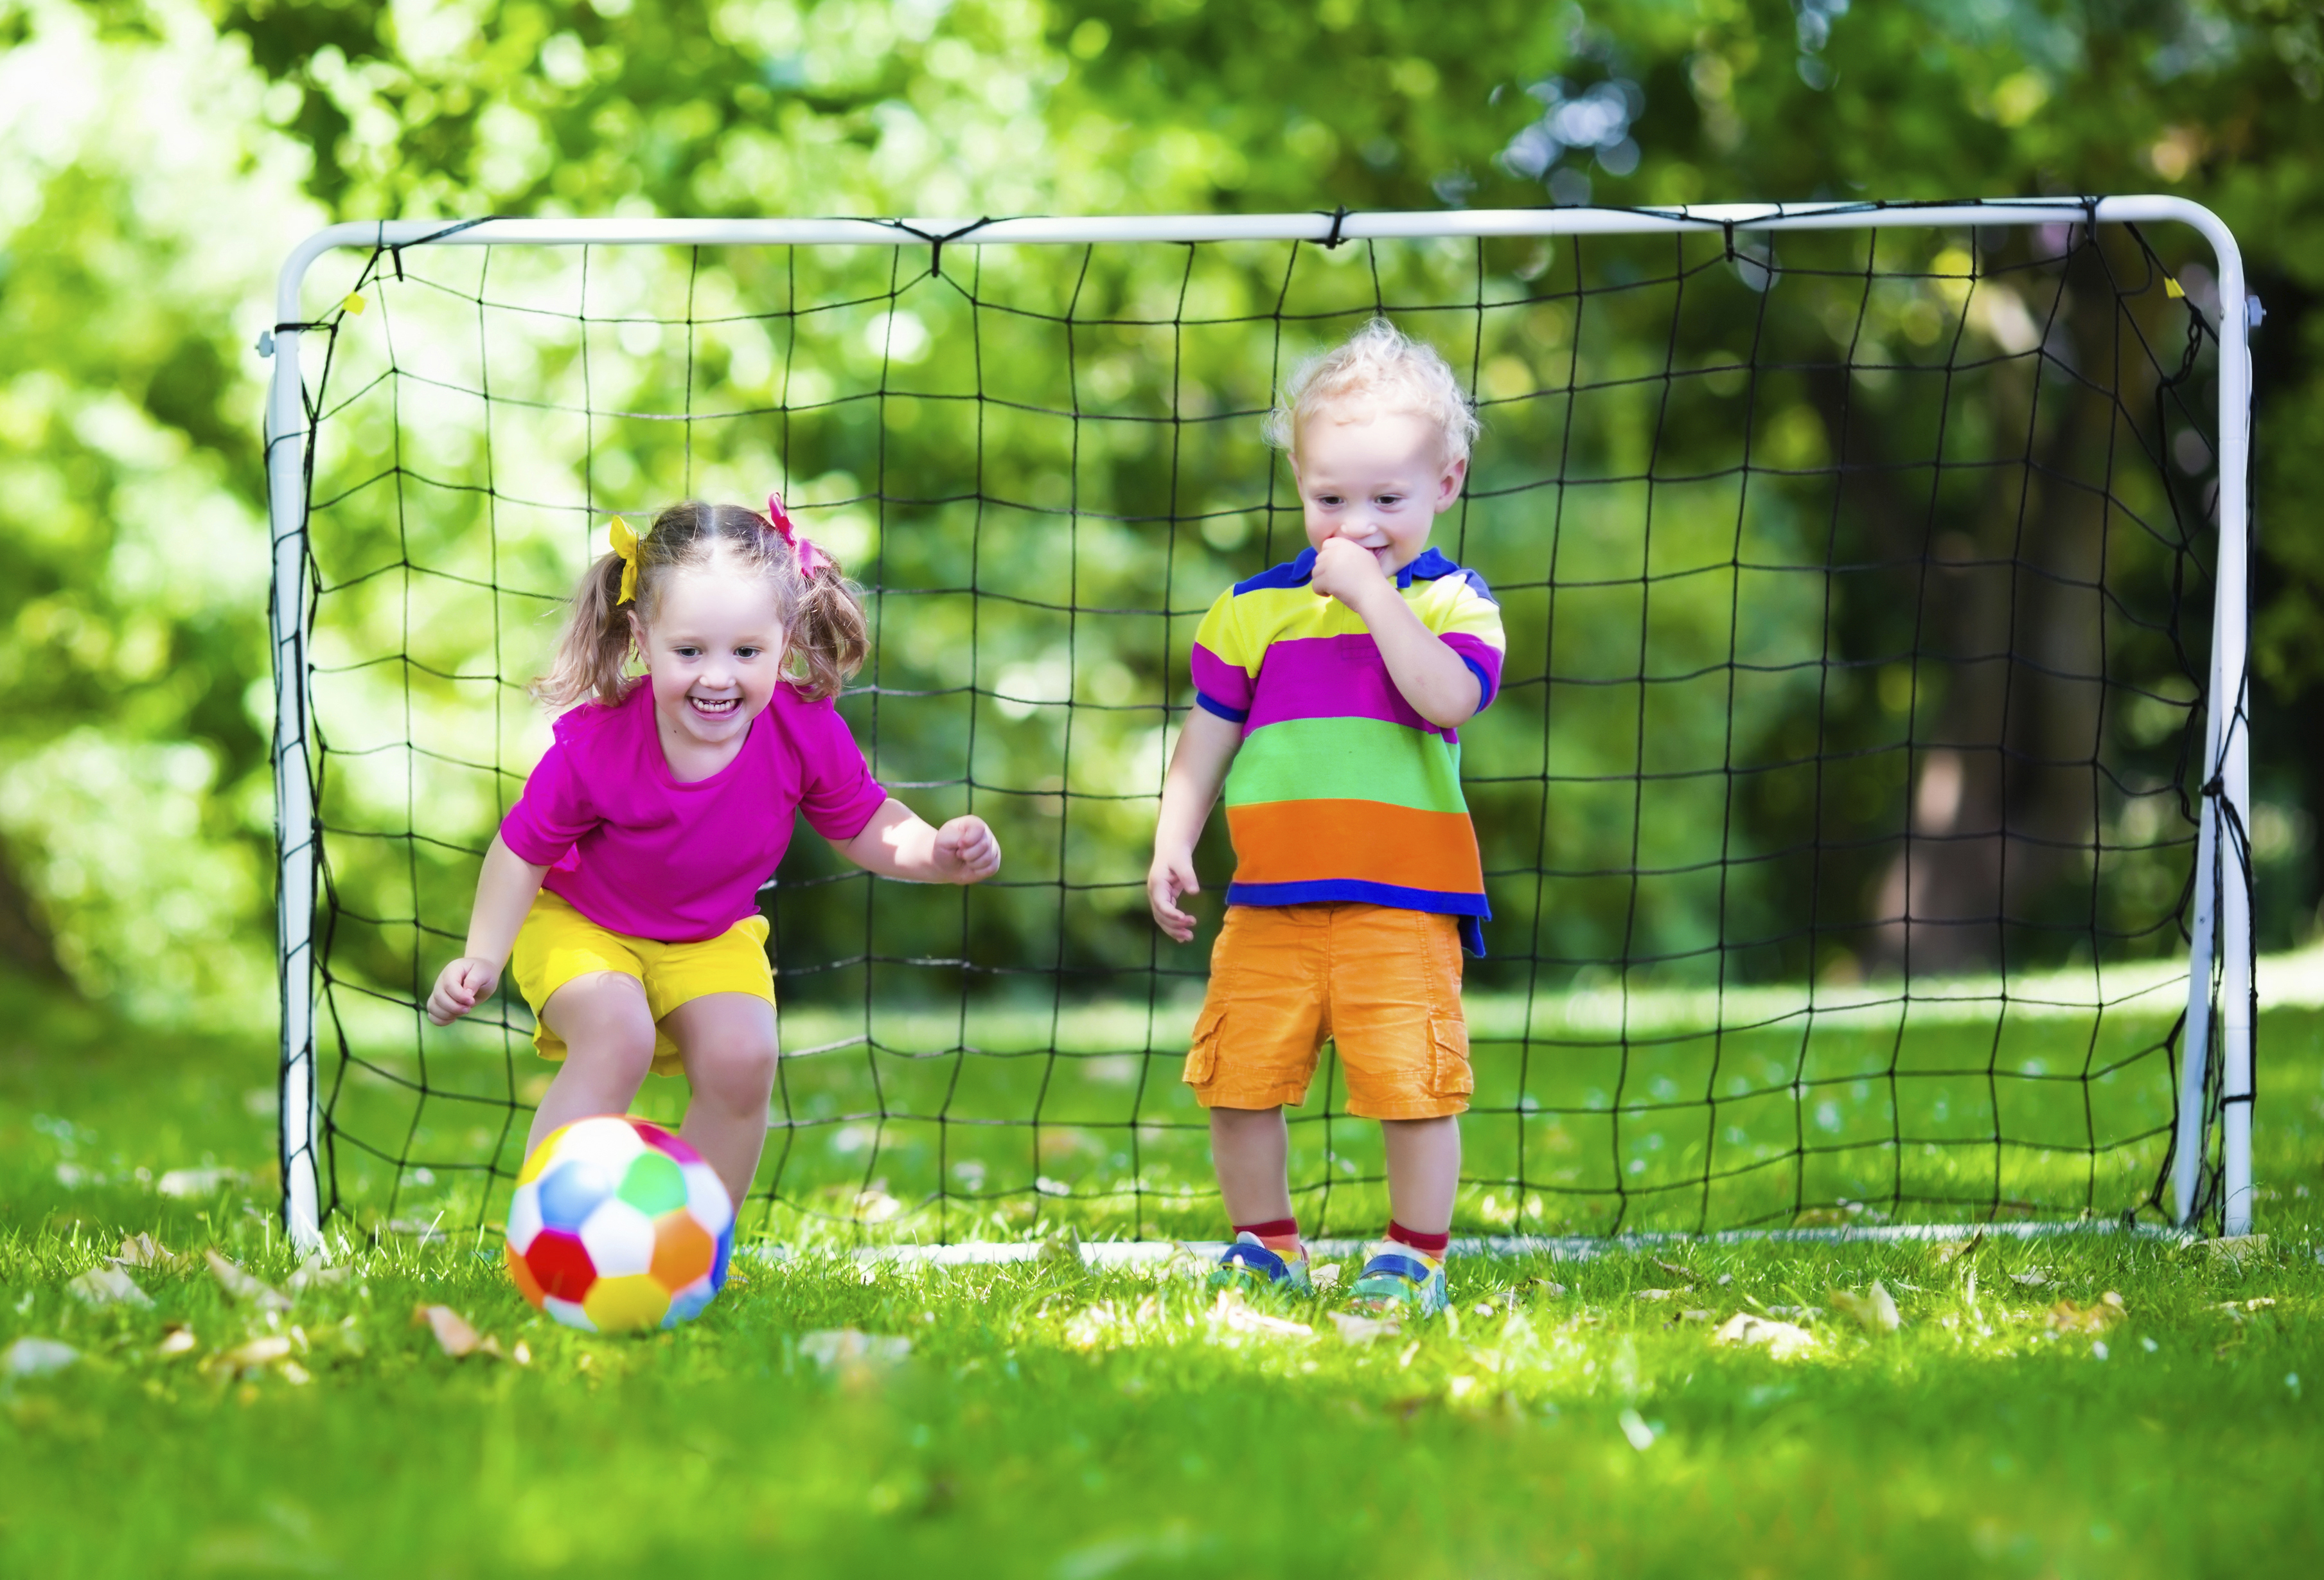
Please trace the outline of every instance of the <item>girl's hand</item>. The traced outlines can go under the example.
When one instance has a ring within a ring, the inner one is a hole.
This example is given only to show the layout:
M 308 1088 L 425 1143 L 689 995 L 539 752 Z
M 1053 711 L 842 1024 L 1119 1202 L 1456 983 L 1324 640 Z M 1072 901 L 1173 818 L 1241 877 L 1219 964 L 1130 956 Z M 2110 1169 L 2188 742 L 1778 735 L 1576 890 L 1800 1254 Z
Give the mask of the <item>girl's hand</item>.
M 441 972 L 426 1006 L 431 1022 L 442 1027 L 471 1012 L 478 1003 L 490 997 L 499 984 L 500 970 L 488 960 L 475 956 L 464 956 L 449 962 Z
M 964 884 L 977 882 L 994 874 L 1001 864 L 1001 852 L 996 837 L 980 817 L 965 816 L 949 820 L 936 831 L 932 854 L 933 874 L 938 881 Z
M 1157 926 L 1177 943 L 1189 942 L 1194 933 L 1197 918 L 1177 907 L 1181 896 L 1202 892 L 1193 864 L 1191 851 L 1183 851 L 1167 856 L 1158 851 L 1148 873 L 1147 889 L 1150 910 Z

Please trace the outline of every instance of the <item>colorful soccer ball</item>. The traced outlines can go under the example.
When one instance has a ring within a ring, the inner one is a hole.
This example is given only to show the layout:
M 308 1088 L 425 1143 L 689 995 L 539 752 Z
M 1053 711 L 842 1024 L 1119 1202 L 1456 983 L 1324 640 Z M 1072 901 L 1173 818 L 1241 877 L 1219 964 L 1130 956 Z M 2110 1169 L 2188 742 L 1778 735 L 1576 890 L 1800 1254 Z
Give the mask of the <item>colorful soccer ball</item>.
M 568 1326 L 597 1333 L 676 1326 L 706 1308 L 726 1280 L 733 1243 L 733 1212 L 723 1182 L 690 1145 L 654 1124 L 618 1114 L 578 1120 L 546 1136 L 521 1169 L 508 1217 L 507 1261 L 517 1287 L 532 1305 Z

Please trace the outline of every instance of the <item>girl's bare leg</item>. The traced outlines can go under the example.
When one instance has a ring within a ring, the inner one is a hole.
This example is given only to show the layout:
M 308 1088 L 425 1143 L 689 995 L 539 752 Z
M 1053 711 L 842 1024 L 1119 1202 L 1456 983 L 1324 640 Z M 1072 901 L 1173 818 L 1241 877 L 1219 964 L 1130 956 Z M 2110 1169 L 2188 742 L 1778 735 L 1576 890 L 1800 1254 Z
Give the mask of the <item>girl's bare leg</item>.
M 1392 1215 L 1396 1223 L 1420 1234 L 1440 1234 L 1448 1231 L 1460 1173 L 1461 1148 L 1457 1116 L 1433 1119 L 1382 1122 Z
M 774 1006 L 752 993 L 719 993 L 697 997 L 676 1008 L 667 1018 L 669 1031 L 681 1051 L 693 1095 L 680 1133 L 716 1170 L 738 1208 L 747 1197 L 767 1135 L 769 1102 L 779 1053 Z
M 1294 1216 L 1287 1184 L 1287 1127 L 1281 1105 L 1262 1111 L 1214 1107 L 1209 1110 L 1214 1167 L 1231 1224 L 1272 1223 Z
M 567 1046 L 567 1055 L 537 1111 L 526 1144 L 528 1157 L 550 1132 L 582 1118 L 625 1112 L 651 1067 L 656 1031 L 641 982 L 631 975 L 608 970 L 577 977 L 559 987 L 542 1008 L 542 1020 Z

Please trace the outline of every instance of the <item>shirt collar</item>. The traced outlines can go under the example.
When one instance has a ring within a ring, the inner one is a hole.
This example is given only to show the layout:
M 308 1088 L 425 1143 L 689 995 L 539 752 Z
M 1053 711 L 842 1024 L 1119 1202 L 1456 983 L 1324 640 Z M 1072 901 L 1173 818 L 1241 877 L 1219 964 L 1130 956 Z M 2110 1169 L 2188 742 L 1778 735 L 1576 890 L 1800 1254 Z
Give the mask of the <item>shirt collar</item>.
M 1430 547 L 1400 569 L 1395 577 L 1398 590 L 1407 590 L 1415 580 L 1433 580 L 1458 574 L 1459 567 L 1434 547 Z M 1311 579 L 1317 550 L 1311 546 L 1302 550 L 1290 565 L 1296 577 L 1300 582 Z

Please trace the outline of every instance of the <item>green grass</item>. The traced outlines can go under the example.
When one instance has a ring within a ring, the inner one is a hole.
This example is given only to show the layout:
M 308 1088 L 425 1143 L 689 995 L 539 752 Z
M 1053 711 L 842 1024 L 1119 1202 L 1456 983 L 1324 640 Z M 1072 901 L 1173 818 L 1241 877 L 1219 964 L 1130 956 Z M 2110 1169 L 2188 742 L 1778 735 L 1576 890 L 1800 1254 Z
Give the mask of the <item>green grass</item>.
M 1780 1224 L 1852 1201 L 1923 1222 L 2001 1215 L 2114 1217 L 2147 1201 L 2164 1162 L 2174 1102 L 2171 1028 L 2184 999 L 2165 966 L 2110 972 L 2107 1008 L 2089 1008 L 2089 973 L 1952 986 L 1953 996 L 1899 1002 L 1892 986 L 1819 991 L 1812 1016 L 1803 989 L 1612 991 L 1469 995 L 1476 1094 L 1462 1132 L 1469 1178 L 1456 1216 L 1466 1228 L 1536 1234 Z M 939 1012 L 881 1002 L 870 1008 L 786 1007 L 779 1122 L 758 1187 L 796 1213 L 842 1224 L 872 1203 L 881 1237 L 1014 1237 L 1061 1220 L 1091 1235 L 1155 1238 L 1209 1234 L 1213 1210 L 1204 1118 L 1178 1077 L 1194 1000 L 1052 1006 L 999 999 Z M 473 1022 L 442 1032 L 379 1000 L 338 993 L 323 1077 L 337 1136 L 336 1178 L 365 1222 L 497 1223 L 521 1158 L 527 1109 L 549 1073 L 521 1036 Z M 1373 1232 L 1386 1206 L 1377 1127 L 1345 1115 L 1345 1088 L 1328 1053 L 1306 1107 L 1295 1114 L 1292 1172 L 1304 1221 L 1334 1234 Z M 684 1108 L 682 1082 L 650 1081 L 639 1111 L 673 1120 Z
M 0 1570 L 60 1575 L 936 1573 L 1076 1576 L 1252 1573 L 2163 1575 L 2313 1574 L 2324 1566 L 2323 1116 L 2318 1014 L 2271 1012 L 2263 1030 L 2261 1249 L 2236 1258 L 2152 1236 L 2084 1234 L 1987 1243 L 1950 1262 L 1927 1244 L 1679 1243 L 1573 1259 L 1456 1261 L 1457 1319 L 1353 1344 L 1312 1304 L 1259 1308 L 1311 1334 L 1258 1326 L 1168 1270 L 1093 1274 L 1064 1253 L 998 1268 L 869 1267 L 831 1252 L 759 1262 L 690 1330 L 632 1341 L 573 1335 L 535 1317 L 466 1240 L 357 1245 L 343 1281 L 307 1284 L 276 1317 L 231 1299 L 206 1268 L 136 1270 L 153 1307 L 86 1306 L 66 1286 L 141 1230 L 179 1252 L 216 1247 L 283 1289 L 296 1268 L 272 1225 L 268 1056 L 258 1041 L 159 1037 L 19 993 L 0 1006 L 0 1349 L 28 1336 L 62 1341 L 81 1357 L 54 1374 L 0 1381 Z M 1712 1338 L 1732 1314 L 1812 1307 L 1810 1349 L 1786 1360 Z M 447 1304 L 528 1362 L 446 1355 L 412 1310 Z M 822 1364 L 810 1335 L 845 1328 L 909 1340 L 900 1361 Z M 1879 1281 L 1895 1296 L 1901 1329 L 1867 1332 L 1833 1298 Z M 151 1182 L 205 1164 L 243 1172 L 204 1196 L 162 1197 Z M 2125 1313 L 2102 1336 L 2056 1323 L 2111 1290 Z M 235 1349 L 288 1336 L 289 1355 L 237 1368 Z

